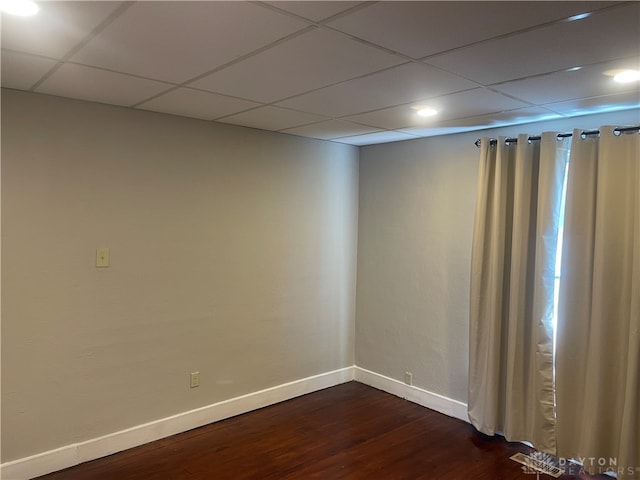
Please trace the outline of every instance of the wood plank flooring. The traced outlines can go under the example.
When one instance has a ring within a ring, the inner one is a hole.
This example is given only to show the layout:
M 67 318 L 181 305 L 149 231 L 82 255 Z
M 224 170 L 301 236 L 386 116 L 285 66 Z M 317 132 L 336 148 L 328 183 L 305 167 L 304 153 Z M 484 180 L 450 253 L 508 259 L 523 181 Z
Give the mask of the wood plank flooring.
M 468 424 L 356 382 L 350 382 L 141 446 L 136 448 L 41 477 L 42 480 L 195 480 L 258 479 L 262 480 L 321 479 L 413 480 L 426 479 L 469 480 L 535 480 L 537 475 L 524 472 L 519 464 L 509 459 L 513 453 L 530 451 L 529 447 L 516 443 L 508 443 L 500 437 L 488 437 L 478 433 Z M 562 479 L 598 479 L 576 471 L 576 475 L 563 475 Z

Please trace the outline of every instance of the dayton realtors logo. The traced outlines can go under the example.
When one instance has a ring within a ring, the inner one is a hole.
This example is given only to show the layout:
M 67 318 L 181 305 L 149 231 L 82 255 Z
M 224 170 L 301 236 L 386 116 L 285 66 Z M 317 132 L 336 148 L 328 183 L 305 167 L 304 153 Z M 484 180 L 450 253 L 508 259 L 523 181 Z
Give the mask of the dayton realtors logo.
M 569 460 L 562 458 L 559 459 L 559 464 L 565 466 L 566 472 L 572 475 L 595 474 L 614 474 L 618 476 L 624 475 L 633 476 L 640 473 L 640 467 L 619 465 L 617 457 L 577 457 L 579 458 Z
M 532 452 L 531 454 L 522 456 L 518 461 L 523 464 L 522 469 L 525 474 L 536 474 L 536 479 L 540 479 L 540 473 L 550 475 L 556 478 L 560 477 L 564 473 L 574 476 L 581 476 L 585 474 L 606 474 L 625 475 L 632 476 L 640 472 L 640 467 L 626 466 L 618 465 L 617 458 L 613 457 L 609 458 L 605 457 L 579 457 L 575 459 L 557 458 L 551 455 L 540 452 Z

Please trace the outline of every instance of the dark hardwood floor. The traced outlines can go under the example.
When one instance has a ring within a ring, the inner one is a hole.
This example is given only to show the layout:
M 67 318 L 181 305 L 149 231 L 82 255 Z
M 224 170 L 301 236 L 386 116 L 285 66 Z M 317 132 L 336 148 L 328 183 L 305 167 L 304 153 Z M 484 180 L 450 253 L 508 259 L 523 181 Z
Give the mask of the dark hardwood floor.
M 356 382 L 350 382 L 183 433 L 42 477 L 41 480 L 146 480 L 151 479 L 176 480 L 249 479 L 352 479 L 385 480 L 405 479 L 492 480 L 512 479 L 535 480 L 537 475 L 524 472 L 519 464 L 509 459 L 513 453 L 530 451 L 529 447 L 516 443 L 508 443 L 500 437 L 488 437 L 478 433 L 468 424 Z M 576 475 L 563 475 L 562 479 L 597 478 L 576 471 Z

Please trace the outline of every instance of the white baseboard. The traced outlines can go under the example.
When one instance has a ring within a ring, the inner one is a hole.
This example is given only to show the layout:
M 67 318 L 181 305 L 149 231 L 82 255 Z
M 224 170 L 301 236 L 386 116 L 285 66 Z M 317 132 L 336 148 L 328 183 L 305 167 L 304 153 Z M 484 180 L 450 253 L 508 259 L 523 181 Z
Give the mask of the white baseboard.
M 452 417 L 460 419 L 469 423 L 467 412 L 467 404 L 420 388 L 415 386 L 411 386 L 399 381 L 371 371 L 355 366 L 354 369 L 354 379 L 359 382 L 408 400 L 412 402 Z
M 0 479 L 5 480 L 26 480 L 92 460 L 234 416 L 353 380 L 376 388 L 452 417 L 468 421 L 466 404 L 399 381 L 359 367 L 353 366 L 309 377 L 192 410 L 79 443 L 66 446 L 9 462 L 0 465 Z
M 309 377 L 206 406 L 93 439 L 2 464 L 0 468 L 0 478 L 4 480 L 26 480 L 92 460 L 224 419 L 316 391 L 353 380 L 354 367 L 348 367 L 341 369 Z

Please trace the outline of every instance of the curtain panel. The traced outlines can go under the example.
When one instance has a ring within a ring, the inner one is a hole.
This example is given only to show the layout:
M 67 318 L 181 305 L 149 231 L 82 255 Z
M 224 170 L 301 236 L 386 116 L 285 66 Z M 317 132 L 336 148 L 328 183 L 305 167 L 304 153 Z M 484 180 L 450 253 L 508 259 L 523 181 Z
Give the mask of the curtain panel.
M 543 133 L 540 142 L 529 142 L 526 134 L 519 135 L 517 144 L 507 144 L 502 137 L 492 146 L 488 138 L 481 139 L 481 154 L 472 251 L 470 298 L 470 351 L 468 413 L 471 423 L 481 432 L 492 435 L 500 431 L 509 441 L 530 441 L 539 451 L 556 454 L 553 346 L 553 303 L 555 274 L 554 270 L 562 189 L 570 140 L 558 140 L 555 132 Z
M 619 480 L 640 479 L 640 134 L 616 134 L 614 127 L 604 126 L 598 136 L 584 136 L 576 129 L 571 139 L 558 140 L 555 133 L 544 133 L 539 144 L 530 142 L 525 134 L 518 136 L 517 145 L 507 145 L 502 137 L 494 145 L 482 138 L 476 213 L 472 249 L 470 314 L 469 419 L 479 431 L 491 435 L 499 431 L 510 441 L 529 441 L 542 452 L 580 461 L 589 473 L 615 472 Z M 562 244 L 562 271 L 559 291 L 554 290 L 556 255 L 560 235 Z M 560 219 L 563 180 L 569 148 L 565 217 Z M 554 305 L 557 309 L 556 341 L 554 349 Z
M 619 479 L 640 479 L 640 167 L 640 137 L 639 133 L 615 136 L 613 127 L 601 127 L 599 137 L 581 138 L 579 131 L 574 132 L 568 178 L 557 335 L 557 424 L 558 456 L 582 459 L 586 470 L 596 474 L 607 468 L 617 473 Z

